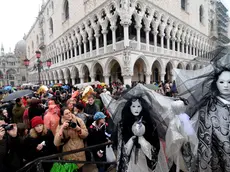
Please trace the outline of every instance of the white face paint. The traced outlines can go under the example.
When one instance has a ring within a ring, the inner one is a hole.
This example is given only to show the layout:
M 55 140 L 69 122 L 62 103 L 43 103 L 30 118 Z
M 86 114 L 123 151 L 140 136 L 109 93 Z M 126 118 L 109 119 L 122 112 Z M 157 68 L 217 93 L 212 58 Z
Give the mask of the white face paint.
M 141 103 L 140 105 L 138 98 L 136 101 L 132 102 L 132 106 L 131 104 L 130 109 L 133 115 L 135 116 L 139 116 L 139 115 L 142 110 L 142 108 Z
M 229 71 L 225 71 L 220 74 L 216 84 L 217 84 L 217 87 L 220 93 L 220 95 L 225 95 L 223 96 L 229 95 L 230 97 L 230 73 Z

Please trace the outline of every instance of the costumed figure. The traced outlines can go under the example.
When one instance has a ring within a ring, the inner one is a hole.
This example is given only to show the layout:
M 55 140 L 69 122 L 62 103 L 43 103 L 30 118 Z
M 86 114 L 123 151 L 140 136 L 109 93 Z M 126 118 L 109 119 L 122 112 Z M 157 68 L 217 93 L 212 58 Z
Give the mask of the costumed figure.
M 230 172 L 230 101 L 230 50 L 229 46 L 217 48 L 217 50 L 209 54 L 214 57 L 211 64 L 204 68 L 197 71 L 195 76 L 190 72 L 178 72 L 177 86 L 179 86 L 178 90 L 182 93 L 181 95 L 188 99 L 190 103 L 187 113 L 191 115 L 194 127 L 197 132 L 197 136 L 199 140 L 197 156 L 188 158 L 189 152 L 182 152 L 185 160 L 189 160 L 186 163 L 190 171 L 207 172 Z
M 175 117 L 170 122 L 166 135 L 166 152 L 167 158 L 168 158 L 176 164 L 176 172 L 179 172 L 180 170 L 184 171 L 188 171 L 182 155 L 181 151 L 183 151 L 183 148 L 187 147 L 191 148 L 193 154 L 194 156 L 197 152 L 198 140 L 195 132 L 192 125 L 191 121 L 189 120 L 189 116 L 185 113 L 186 109 L 187 104 L 188 106 L 188 101 L 184 99 L 180 98 L 172 103 L 172 110 L 174 111 Z
M 171 108 L 170 104 L 174 101 L 172 99 L 161 95 L 153 91 L 148 89 L 141 84 L 139 84 L 126 93 L 117 100 L 115 100 L 109 95 L 103 92 L 101 95 L 102 100 L 105 106 L 108 110 L 113 120 L 117 134 L 117 137 L 115 143 L 117 147 L 117 172 L 150 172 L 154 171 L 161 172 L 168 172 L 168 167 L 161 140 L 165 140 L 164 139 L 171 116 L 173 117 Z

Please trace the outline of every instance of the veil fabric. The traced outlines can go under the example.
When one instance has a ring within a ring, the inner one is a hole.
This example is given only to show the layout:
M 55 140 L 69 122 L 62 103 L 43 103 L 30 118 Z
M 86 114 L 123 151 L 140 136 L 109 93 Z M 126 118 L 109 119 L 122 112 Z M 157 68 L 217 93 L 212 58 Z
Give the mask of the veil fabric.
M 177 89 L 179 93 L 179 96 L 185 98 L 189 101 L 189 105 L 187 110 L 186 112 L 192 117 L 199 108 L 201 104 L 202 104 L 209 99 L 212 95 L 214 90 L 212 90 L 212 84 L 215 78 L 215 74 L 222 70 L 223 68 L 227 70 L 230 70 L 230 45 L 225 45 L 227 46 L 221 46 L 212 52 L 208 53 L 212 58 L 210 61 L 209 65 L 201 69 L 196 70 L 192 70 L 174 69 L 174 73 L 177 77 L 176 76 L 176 81 Z
M 159 134 L 159 137 L 164 140 L 168 126 L 170 121 L 174 116 L 171 106 L 171 104 L 174 100 L 171 98 L 163 96 L 147 88 L 141 84 L 138 84 L 133 88 L 117 100 L 113 99 L 110 95 L 103 93 L 100 95 L 104 104 L 106 108 L 110 113 L 113 121 L 116 126 L 121 121 L 122 117 L 122 111 L 127 101 L 133 98 L 137 98 L 140 97 L 142 98 L 148 103 L 149 111 L 152 121 L 153 119 L 156 123 L 156 127 Z

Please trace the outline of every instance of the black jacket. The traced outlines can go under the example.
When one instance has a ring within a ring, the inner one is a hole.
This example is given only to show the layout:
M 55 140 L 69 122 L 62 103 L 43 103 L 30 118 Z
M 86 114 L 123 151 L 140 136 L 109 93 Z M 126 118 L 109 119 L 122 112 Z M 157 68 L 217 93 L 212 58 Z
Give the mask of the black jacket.
M 43 156 L 47 156 L 53 154 L 57 152 L 53 142 L 54 141 L 54 137 L 51 131 L 49 130 L 48 129 L 47 134 L 43 135 L 41 135 L 36 138 L 31 137 L 31 135 L 28 136 L 25 140 L 25 146 L 27 147 L 26 156 L 26 160 L 31 161 Z M 38 144 L 41 144 L 44 140 L 45 142 L 46 146 L 43 146 L 43 149 L 39 151 L 36 149 Z
M 88 118 L 86 125 L 87 128 L 92 124 L 94 120 L 93 119 L 93 115 L 94 117 L 95 113 L 99 111 L 99 107 L 94 103 L 92 105 L 88 104 L 86 106 L 84 110 L 85 113 L 91 116 L 91 119 L 89 116 L 89 120 Z
M 4 138 L 0 142 L 0 172 L 14 172 L 21 168 L 23 165 L 23 147 L 21 144 L 20 138 L 18 137 L 16 137 L 14 138 L 6 134 Z

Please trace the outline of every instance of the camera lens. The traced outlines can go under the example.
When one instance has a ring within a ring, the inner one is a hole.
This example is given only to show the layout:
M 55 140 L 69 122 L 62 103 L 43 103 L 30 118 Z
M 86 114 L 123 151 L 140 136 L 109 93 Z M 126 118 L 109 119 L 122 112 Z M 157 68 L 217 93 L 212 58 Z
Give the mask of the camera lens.
M 77 124 L 73 122 L 70 121 L 69 124 L 70 127 L 74 129 L 74 127 L 75 129 Z
M 12 130 L 14 128 L 13 125 L 7 125 L 5 128 L 6 131 Z

